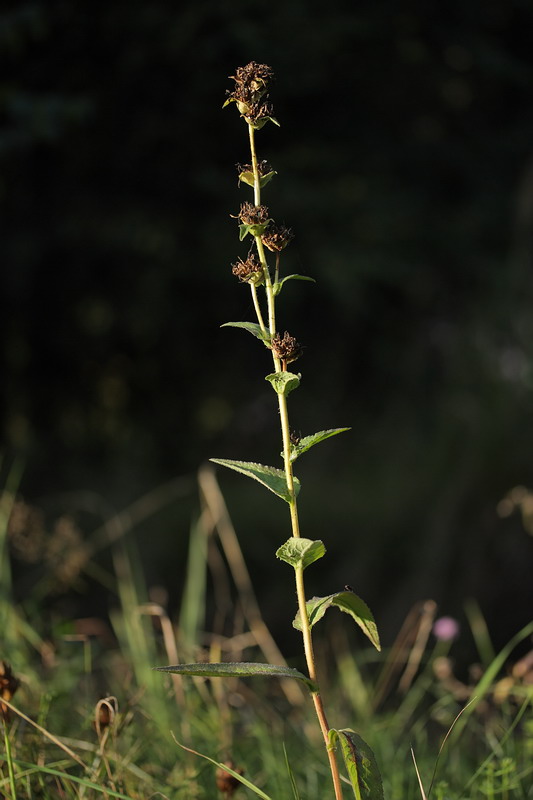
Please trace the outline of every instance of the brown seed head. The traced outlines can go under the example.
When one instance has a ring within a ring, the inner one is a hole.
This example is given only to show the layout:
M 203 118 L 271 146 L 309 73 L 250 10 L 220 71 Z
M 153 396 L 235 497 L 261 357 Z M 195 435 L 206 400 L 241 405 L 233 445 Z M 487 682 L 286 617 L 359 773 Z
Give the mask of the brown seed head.
M 240 219 L 241 223 L 250 225 L 263 224 L 267 222 L 269 218 L 269 212 L 267 207 L 263 205 L 256 206 L 249 202 L 241 203 L 241 206 L 238 217 Z
M 0 717 L 9 722 L 11 718 L 11 710 L 1 701 L 4 700 L 11 701 L 21 682 L 15 676 L 9 663 L 0 659 Z
M 260 160 L 257 165 L 259 176 L 262 177 L 273 171 L 272 167 L 269 162 L 265 160 Z M 253 172 L 253 166 L 249 164 L 242 164 L 238 163 L 236 166 L 239 175 L 244 172 Z
M 258 64 L 252 61 L 244 67 L 239 67 L 234 76 L 230 76 L 235 82 L 235 90 L 228 93 L 228 101 L 236 101 L 240 114 L 255 126 L 260 127 L 261 121 L 272 116 L 273 112 L 272 104 L 268 101 L 266 93 L 269 83 L 273 77 L 273 71 L 268 65 Z
M 302 353 L 303 348 L 294 337 L 290 336 L 286 330 L 282 338 L 278 332 L 272 337 L 271 346 L 274 355 L 282 361 L 284 365 L 292 362 L 299 358 Z
M 244 262 L 240 257 L 236 263 L 232 265 L 232 272 L 241 282 L 252 283 L 257 286 L 263 282 L 263 268 L 257 256 L 251 250 Z
M 270 225 L 269 227 L 261 237 L 263 243 L 271 252 L 279 252 L 285 248 L 290 243 L 294 237 L 292 230 L 282 225 Z

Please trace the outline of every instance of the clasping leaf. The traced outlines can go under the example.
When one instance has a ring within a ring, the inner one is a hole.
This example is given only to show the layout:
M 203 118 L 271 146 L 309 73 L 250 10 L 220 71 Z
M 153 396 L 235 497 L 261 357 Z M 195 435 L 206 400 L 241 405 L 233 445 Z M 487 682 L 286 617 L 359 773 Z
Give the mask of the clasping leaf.
M 312 540 L 301 537 L 293 537 L 288 540 L 277 550 L 276 555 L 280 560 L 284 561 L 294 567 L 304 569 L 315 561 L 324 556 L 326 549 L 322 541 L 318 540 Z
M 318 443 L 338 434 L 350 430 L 350 428 L 348 427 L 324 430 L 304 437 L 296 444 L 291 445 L 291 453 L 290 458 L 291 462 L 295 461 L 301 454 L 305 452 Z
M 272 373 L 266 376 L 265 379 L 270 382 L 277 394 L 281 394 L 286 396 L 292 391 L 298 387 L 300 383 L 300 375 L 286 371 L 279 371 L 281 372 Z
M 211 458 L 212 462 L 229 468 L 241 473 L 261 483 L 272 492 L 283 499 L 289 504 L 292 498 L 288 488 L 285 472 L 279 469 L 252 462 L 248 462 L 225 459 L 221 459 Z M 300 489 L 300 481 L 293 476 L 294 493 L 296 497 Z

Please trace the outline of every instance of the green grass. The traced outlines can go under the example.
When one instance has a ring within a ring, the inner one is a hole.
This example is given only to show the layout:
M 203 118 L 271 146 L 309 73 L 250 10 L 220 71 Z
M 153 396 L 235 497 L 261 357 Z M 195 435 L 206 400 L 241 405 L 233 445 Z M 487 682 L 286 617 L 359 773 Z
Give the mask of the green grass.
M 149 601 L 140 561 L 121 536 L 110 542 L 112 570 L 104 579 L 113 588 L 109 629 L 81 631 L 63 618 L 44 624 L 37 600 L 28 597 L 21 608 L 12 602 L 8 525 L 14 495 L 11 486 L 2 498 L 0 618 L 0 658 L 10 663 L 21 685 L 10 700 L 4 691 L 4 720 L 0 746 L 0 797 L 10 800 L 39 800 L 111 798 L 189 800 L 222 797 L 215 784 L 215 767 L 176 743 L 219 761 L 230 759 L 246 778 L 274 800 L 323 800 L 331 795 L 331 780 L 312 706 L 306 697 L 276 681 L 256 678 L 250 680 L 186 678 L 154 672 L 151 667 L 195 660 L 263 660 L 272 643 L 254 606 L 253 624 L 243 622 L 241 601 L 251 593 L 237 541 L 231 538 L 231 522 L 225 516 L 223 535 L 206 515 L 191 530 L 188 580 L 185 584 L 179 624 L 170 620 L 162 606 Z M 518 633 L 502 653 L 491 655 L 480 624 L 476 627 L 480 656 L 486 663 L 471 685 L 463 685 L 452 672 L 447 643 L 437 643 L 414 628 L 414 636 L 385 653 L 359 649 L 360 641 L 339 617 L 324 625 L 323 640 L 318 639 L 317 650 L 324 653 L 324 688 L 335 726 L 359 730 L 377 755 L 387 800 L 416 800 L 421 794 L 411 752 L 412 747 L 425 791 L 436 800 L 527 800 L 533 799 L 533 689 L 526 676 L 510 672 L 514 646 L 531 636 L 531 626 Z M 226 567 L 217 591 L 223 594 L 223 583 L 232 584 L 236 602 L 225 609 L 224 630 L 233 630 L 230 636 L 202 631 L 205 614 L 205 574 L 209 548 L 221 541 Z M 236 797 L 255 797 L 250 788 L 238 787 Z M 468 613 L 474 622 L 478 613 L 472 606 Z M 96 573 L 89 561 L 83 569 Z M 439 756 L 440 745 L 453 727 Z M 454 721 L 469 700 L 471 705 Z M 346 785 L 345 798 L 353 796 Z

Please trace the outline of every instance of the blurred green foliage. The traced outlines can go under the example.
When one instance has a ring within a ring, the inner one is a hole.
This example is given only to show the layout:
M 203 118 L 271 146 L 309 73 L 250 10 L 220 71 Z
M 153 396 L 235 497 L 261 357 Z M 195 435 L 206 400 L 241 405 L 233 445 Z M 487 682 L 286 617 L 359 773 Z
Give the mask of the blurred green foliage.
M 495 511 L 500 498 L 515 484 L 531 482 L 533 192 L 532 5 L 524 0 L 407 3 L 292 0 L 281 2 L 110 2 L 104 5 L 54 1 L 5 3 L 0 14 L 0 42 L 5 64 L 0 81 L 0 172 L 3 350 L 3 436 L 6 452 L 24 458 L 23 494 L 45 504 L 52 493 L 83 488 L 101 494 L 118 509 L 173 475 L 190 475 L 208 455 L 278 463 L 277 422 L 272 392 L 262 379 L 269 366 L 255 340 L 218 326 L 231 319 L 253 319 L 249 295 L 231 276 L 230 263 L 245 254 L 230 216 L 250 192 L 238 186 L 233 164 L 246 157 L 245 129 L 232 109 L 220 110 L 235 67 L 253 59 L 271 64 L 278 79 L 272 94 L 281 128 L 260 132 L 260 153 L 279 173 L 264 194 L 277 219 L 293 227 L 297 237 L 284 258 L 286 270 L 312 275 L 318 284 L 293 284 L 284 289 L 279 318 L 306 346 L 302 387 L 293 397 L 293 421 L 304 434 L 337 425 L 351 425 L 353 432 L 302 459 L 302 513 L 311 539 L 328 529 L 332 592 L 353 583 L 392 630 L 414 600 L 430 595 L 455 614 L 466 596 L 478 596 L 502 641 L 507 640 L 511 606 L 518 626 L 529 615 L 531 540 L 515 517 L 503 522 Z M 283 538 L 276 500 L 226 475 L 223 487 L 257 577 Z M 194 491 L 146 546 L 154 580 L 171 580 L 171 552 L 183 552 Z M 353 563 L 335 563 L 335 541 L 353 539 Z M 264 596 L 273 616 L 287 601 L 266 585 Z

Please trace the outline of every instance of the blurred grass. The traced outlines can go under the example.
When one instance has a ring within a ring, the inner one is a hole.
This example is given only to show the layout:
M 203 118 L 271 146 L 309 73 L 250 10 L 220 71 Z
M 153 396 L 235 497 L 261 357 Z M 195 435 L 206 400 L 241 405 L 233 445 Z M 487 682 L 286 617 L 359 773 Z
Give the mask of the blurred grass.
M 178 800 L 223 797 L 216 789 L 214 767 L 177 746 L 176 740 L 219 761 L 230 760 L 251 781 L 276 800 L 293 799 L 292 778 L 305 800 L 318 800 L 331 795 L 330 780 L 321 740 L 309 702 L 283 685 L 264 681 L 183 679 L 154 672 L 153 666 L 195 660 L 277 660 L 276 646 L 264 624 L 225 504 L 211 473 L 200 475 L 202 512 L 191 526 L 187 572 L 178 624 L 166 613 L 164 592 L 157 598 L 151 595 L 133 536 L 110 535 L 111 571 L 102 578 L 109 592 L 108 619 L 74 620 L 39 613 L 39 602 L 14 603 L 11 582 L 12 517 L 17 503 L 17 479 L 13 474 L 1 498 L 0 661 L 4 660 L 4 682 L 0 674 L 0 709 L 5 727 L 0 752 L 0 795 L 7 800 L 116 797 L 137 800 L 154 797 Z M 330 723 L 358 730 L 374 749 L 382 772 L 386 798 L 414 799 L 421 796 L 410 752 L 412 746 L 426 793 L 432 783 L 435 800 L 533 799 L 533 657 L 514 657 L 514 646 L 531 638 L 532 624 L 515 635 L 500 654 L 491 651 L 490 638 L 479 609 L 471 604 L 467 612 L 480 656 L 465 679 L 454 674 L 452 641 L 437 641 L 431 633 L 436 606 L 428 600 L 413 609 L 392 648 L 382 654 L 360 649 L 360 639 L 333 613 L 316 634 Z M 212 631 L 205 630 L 209 575 L 218 601 Z M 20 684 L 14 697 L 6 683 L 6 662 Z M 434 769 L 440 746 L 457 716 L 469 701 L 470 705 L 456 723 Z M 102 565 L 91 566 L 92 555 L 82 569 L 98 575 Z M 58 575 L 48 574 L 46 586 L 57 586 Z M 64 578 L 66 565 L 58 560 L 55 567 Z M 239 788 L 236 796 L 252 796 L 249 789 Z

